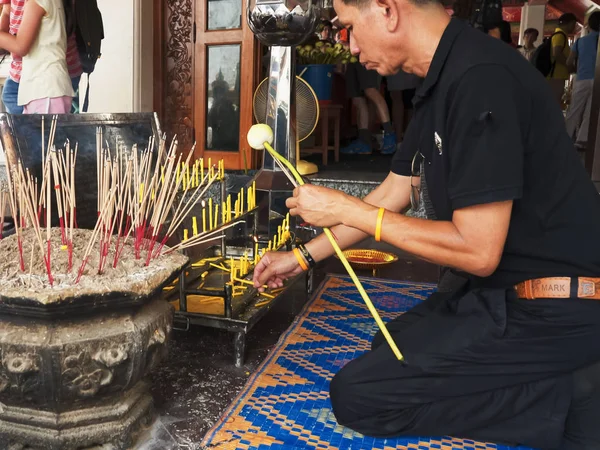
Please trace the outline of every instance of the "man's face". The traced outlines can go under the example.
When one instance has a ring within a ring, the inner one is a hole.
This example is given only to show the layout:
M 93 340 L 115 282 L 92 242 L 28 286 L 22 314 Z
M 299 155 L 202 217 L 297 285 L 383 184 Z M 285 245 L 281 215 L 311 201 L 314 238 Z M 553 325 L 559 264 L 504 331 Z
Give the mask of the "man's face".
M 401 45 L 394 45 L 393 52 L 389 52 L 386 37 L 388 37 L 386 19 L 381 7 L 373 0 L 367 5 L 360 7 L 345 4 L 340 0 L 334 0 L 334 7 L 341 25 L 349 29 L 350 50 L 353 55 L 359 56 L 359 60 L 368 70 L 376 70 L 382 76 L 394 74 L 402 64 L 402 54 Z
M 576 27 L 576 22 L 572 22 L 568 24 L 567 23 L 565 30 L 568 33 L 566 34 L 571 34 L 575 31 Z
M 537 39 L 538 34 L 531 32 L 524 35 L 524 42 L 525 46 L 529 47 L 533 46 L 533 45 Z

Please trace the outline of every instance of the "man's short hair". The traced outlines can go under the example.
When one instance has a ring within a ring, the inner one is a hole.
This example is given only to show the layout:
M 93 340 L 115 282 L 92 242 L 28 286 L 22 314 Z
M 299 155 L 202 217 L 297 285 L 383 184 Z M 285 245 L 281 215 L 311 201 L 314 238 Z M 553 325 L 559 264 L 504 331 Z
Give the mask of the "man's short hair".
M 535 28 L 529 28 L 525 30 L 524 35 L 534 34 L 538 36 L 539 36 L 539 31 Z
M 600 11 L 595 11 L 589 16 L 588 21 L 588 25 L 590 29 L 597 32 L 600 31 Z
M 577 22 L 577 20 L 576 16 L 572 13 L 565 13 L 559 17 L 558 21 L 560 25 L 570 24 L 576 22 Z

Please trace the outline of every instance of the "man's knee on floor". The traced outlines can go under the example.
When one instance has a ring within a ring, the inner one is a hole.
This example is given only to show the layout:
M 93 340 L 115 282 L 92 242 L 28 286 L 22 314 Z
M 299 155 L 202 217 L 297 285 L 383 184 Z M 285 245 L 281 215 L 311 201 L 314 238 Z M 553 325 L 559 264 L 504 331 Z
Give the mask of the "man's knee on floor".
M 415 417 L 415 410 L 398 404 L 391 408 L 387 405 L 379 403 L 371 396 L 372 392 L 363 389 L 363 385 L 354 378 L 351 371 L 344 368 L 334 376 L 330 384 L 330 398 L 333 412 L 338 424 L 351 429 L 366 436 L 379 437 L 395 437 L 409 433 Z
M 356 410 L 356 396 L 352 394 L 352 388 L 351 381 L 347 375 L 347 372 L 344 368 L 334 376 L 330 383 L 330 398 L 333 411 L 337 421 L 341 425 L 346 426 L 355 421 L 357 417 Z

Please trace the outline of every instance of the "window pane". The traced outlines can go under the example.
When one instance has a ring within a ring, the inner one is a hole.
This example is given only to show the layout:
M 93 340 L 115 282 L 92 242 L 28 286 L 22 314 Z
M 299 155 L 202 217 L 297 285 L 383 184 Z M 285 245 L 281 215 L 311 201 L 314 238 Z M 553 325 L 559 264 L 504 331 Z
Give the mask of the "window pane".
M 207 114 L 206 149 L 212 150 L 239 151 L 239 130 L 240 114 L 239 110 L 240 98 L 240 80 L 239 75 L 240 71 L 241 45 L 220 45 L 208 46 L 207 102 Z
M 242 0 L 208 0 L 208 30 L 231 29 L 236 29 L 241 27 L 241 18 Z

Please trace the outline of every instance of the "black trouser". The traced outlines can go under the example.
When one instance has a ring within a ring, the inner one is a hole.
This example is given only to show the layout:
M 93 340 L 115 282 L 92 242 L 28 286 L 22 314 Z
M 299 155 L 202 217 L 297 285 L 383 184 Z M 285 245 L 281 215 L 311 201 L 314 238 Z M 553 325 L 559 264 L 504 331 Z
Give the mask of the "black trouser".
M 414 435 L 437 436 L 446 435 L 549 449 L 561 448 L 563 437 L 573 396 L 573 372 L 600 360 L 600 301 L 576 299 L 518 300 L 514 289 L 486 289 L 468 290 L 462 288 L 453 292 L 435 293 L 429 299 L 388 324 L 388 329 L 405 357 L 403 362 L 397 361 L 380 332 L 374 337 L 371 351 L 346 365 L 333 379 L 330 387 L 333 410 L 339 423 L 366 435 L 382 437 Z M 600 448 L 600 432 L 596 431 L 597 444 L 579 449 Z

